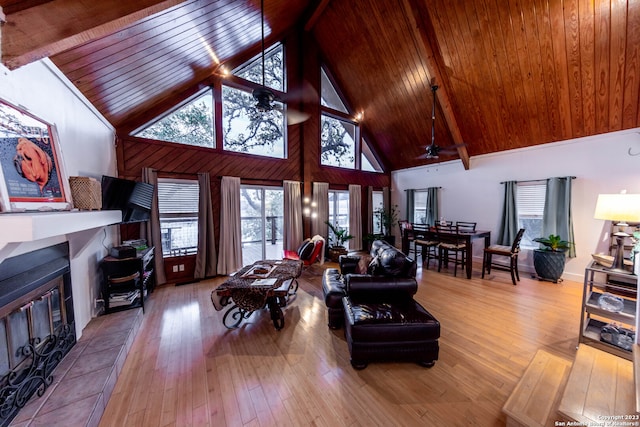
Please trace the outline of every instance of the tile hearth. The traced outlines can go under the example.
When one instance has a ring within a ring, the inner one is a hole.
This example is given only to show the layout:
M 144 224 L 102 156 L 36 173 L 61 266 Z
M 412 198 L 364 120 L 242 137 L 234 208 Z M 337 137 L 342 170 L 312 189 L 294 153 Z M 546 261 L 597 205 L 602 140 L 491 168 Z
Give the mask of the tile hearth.
M 35 426 L 70 425 L 68 420 L 74 420 L 73 425 L 84 426 L 98 426 L 103 413 L 142 321 L 142 310 L 138 308 L 102 316 L 92 319 L 83 332 L 82 336 L 71 350 L 53 372 L 53 382 L 41 397 L 34 396 L 12 421 L 11 426 L 20 427 Z

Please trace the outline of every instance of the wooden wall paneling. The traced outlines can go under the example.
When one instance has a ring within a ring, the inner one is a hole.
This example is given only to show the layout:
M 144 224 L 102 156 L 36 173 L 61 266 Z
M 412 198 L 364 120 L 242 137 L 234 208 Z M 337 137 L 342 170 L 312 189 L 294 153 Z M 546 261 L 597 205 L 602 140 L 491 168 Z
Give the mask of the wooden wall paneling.
M 554 78 L 557 92 L 558 112 L 559 125 L 557 133 L 559 140 L 571 139 L 573 134 L 571 115 L 571 101 L 569 92 L 568 59 L 566 44 L 566 32 L 569 27 L 565 21 L 563 4 L 559 2 L 548 2 L 549 11 L 550 31 L 552 45 L 550 50 L 553 54 L 549 61 L 554 65 L 552 77 L 550 78 Z
M 454 33 L 457 54 L 461 55 L 462 68 L 458 71 L 464 75 L 465 82 L 469 87 L 467 102 L 473 108 L 483 112 L 477 116 L 478 121 L 476 125 L 486 141 L 491 144 L 497 141 L 498 129 L 502 128 L 499 118 L 499 112 L 496 106 L 496 93 L 486 90 L 494 85 L 494 80 L 488 70 L 487 62 L 481 48 L 477 50 L 475 44 L 482 36 L 475 27 L 476 22 L 472 21 L 474 17 L 473 9 L 467 10 L 475 5 L 457 2 L 451 5 L 443 4 L 444 9 L 447 10 L 447 19 L 455 29 Z
M 546 120 L 544 107 L 540 103 L 536 102 L 536 93 L 540 91 L 539 85 L 534 83 L 531 68 L 532 67 L 528 52 L 525 26 L 520 6 L 520 2 L 516 0 L 510 0 L 508 9 L 510 17 L 510 26 L 513 36 L 514 56 L 517 61 L 520 75 L 522 79 L 522 87 L 526 113 L 525 119 L 528 124 L 527 141 L 523 141 L 523 145 L 543 140 L 543 133 L 540 123 Z
M 528 83 L 532 85 L 534 97 L 528 101 L 536 103 L 538 116 L 535 120 L 541 131 L 540 140 L 536 143 L 548 142 L 553 139 L 552 131 L 549 125 L 552 121 L 548 103 L 546 81 L 542 59 L 542 55 L 539 39 L 542 35 L 538 31 L 539 18 L 536 14 L 536 10 L 533 6 L 533 4 L 528 2 L 523 5 L 521 1 L 522 13 L 522 23 L 524 30 L 524 39 L 525 47 L 521 54 L 526 56 L 528 60 L 528 73 L 531 76 Z
M 640 2 L 629 2 L 628 7 L 627 42 L 626 53 L 627 51 L 627 60 L 625 64 L 625 82 L 623 102 L 623 129 L 637 127 L 640 122 L 638 115 L 640 110 L 638 107 L 640 100 L 639 88 L 640 90 Z
M 548 120 L 546 124 L 548 127 L 548 139 L 545 141 L 557 141 L 561 139 L 561 132 L 559 105 L 560 102 L 559 95 L 561 88 L 557 85 L 556 73 L 562 73 L 562 67 L 556 68 L 555 59 L 562 57 L 562 52 L 554 52 L 548 5 L 546 0 L 536 0 L 533 4 L 533 10 L 536 21 L 537 35 L 541 65 L 542 79 L 540 89 L 545 93 L 546 97 L 545 101 Z
M 483 106 L 484 113 L 482 119 L 486 123 L 484 131 L 487 138 L 491 141 L 499 141 L 499 135 L 507 135 L 506 123 L 503 119 L 501 104 L 505 101 L 505 93 L 495 69 L 496 60 L 491 48 L 490 43 L 487 39 L 489 34 L 484 33 L 480 27 L 478 12 L 479 4 L 466 3 L 458 3 L 458 8 L 456 12 L 461 39 L 464 49 L 470 54 L 468 67 L 466 72 L 467 76 L 473 78 L 475 102 L 480 102 Z M 490 92 L 486 92 L 486 87 L 495 88 Z
M 473 142 L 467 149 L 474 153 L 473 141 L 483 141 L 485 135 L 484 131 L 487 126 L 479 126 L 482 121 L 477 102 L 484 102 L 487 93 L 480 93 L 480 100 L 474 97 L 474 84 L 468 80 L 464 73 L 468 60 L 465 54 L 461 49 L 461 41 L 457 34 L 457 30 L 448 18 L 448 3 L 444 3 L 439 0 L 435 0 L 438 2 L 429 12 L 436 36 L 445 67 L 456 71 L 454 76 L 449 75 L 445 82 L 449 83 L 448 91 L 456 95 L 454 99 L 456 116 L 463 121 L 472 121 L 477 126 L 464 126 L 461 130 L 464 142 Z M 454 37 L 438 37 L 442 34 L 452 34 Z M 491 143 L 492 139 L 486 138 L 486 143 Z
M 194 277 L 196 261 L 196 255 L 187 255 L 185 256 L 176 256 L 164 258 L 164 270 L 167 283 L 185 283 L 193 281 Z M 173 271 L 174 266 L 178 268 L 177 272 Z M 179 271 L 181 264 L 183 267 L 183 271 Z
M 625 68 L 627 29 L 627 0 L 610 0 L 611 26 L 610 56 L 609 87 L 609 116 L 608 131 L 614 131 L 622 129 L 622 116 L 625 74 Z
M 475 13 L 477 20 L 477 26 L 475 30 L 482 41 L 483 49 L 478 49 L 485 58 L 493 58 L 485 62 L 488 66 L 488 74 L 491 75 L 497 90 L 491 97 L 496 100 L 498 114 L 496 118 L 502 127 L 501 131 L 509 141 L 516 142 L 522 140 L 518 135 L 522 128 L 516 120 L 512 120 L 513 116 L 512 108 L 516 104 L 513 92 L 514 83 L 509 72 L 509 68 L 504 66 L 508 61 L 504 54 L 502 44 L 503 36 L 501 31 L 496 31 L 500 24 L 498 10 L 494 10 L 492 6 L 488 1 L 476 3 Z
M 91 2 L 89 7 L 80 0 L 63 0 L 55 2 L 49 2 L 24 10 L 18 11 L 9 18 L 10 25 L 4 29 L 10 31 L 3 46 L 2 61 L 8 68 L 13 69 L 45 57 L 51 56 L 96 38 L 103 37 L 116 31 L 125 26 L 180 3 L 185 0 L 149 0 L 134 2 L 121 2 L 117 0 L 104 0 L 100 2 Z M 52 21 L 51 16 L 57 17 Z
M 598 133 L 603 133 L 609 131 L 609 103 L 608 92 L 610 85 L 609 74 L 612 70 L 609 56 L 611 39 L 611 16 L 608 0 L 595 0 L 595 13 L 594 17 L 595 41 L 595 87 L 596 91 L 595 130 Z
M 163 48 L 165 44 L 153 40 L 162 37 L 171 40 L 170 45 L 190 44 L 189 36 L 195 34 L 197 30 L 196 26 L 209 17 L 205 9 L 195 10 L 184 4 L 178 8 L 174 8 L 152 19 L 143 20 L 129 26 L 110 36 L 96 40 L 74 49 L 55 56 L 55 61 L 58 66 L 68 68 L 67 76 L 74 81 L 78 81 L 96 72 L 102 75 L 108 74 L 110 71 L 121 67 L 120 62 L 124 60 L 132 60 L 148 51 L 149 57 L 144 59 L 158 58 L 155 53 L 159 48 Z
M 579 136 L 585 136 L 585 127 L 583 109 L 582 76 L 581 70 L 580 41 L 579 0 L 565 0 L 564 5 L 565 37 L 565 45 L 567 53 L 568 81 L 568 91 L 570 106 L 570 110 L 566 112 L 571 119 L 571 123 L 572 135 Z
M 595 17 L 594 2 L 591 0 L 579 0 L 580 26 L 580 51 L 582 79 L 583 105 L 585 129 L 585 133 L 588 135 L 596 133 L 596 76 L 595 53 Z
M 510 119 L 513 123 L 515 145 L 523 146 L 527 143 L 528 137 L 533 130 L 529 118 L 526 89 L 523 84 L 524 78 L 520 63 L 518 59 L 518 50 L 515 40 L 516 36 L 514 26 L 510 16 L 510 8 L 500 0 L 494 0 L 487 8 L 490 16 L 495 16 L 498 25 L 492 28 L 503 35 L 494 41 L 497 45 L 498 61 L 502 66 L 502 78 L 506 79 L 504 85 L 507 93 L 511 100 L 509 107 L 512 115 Z M 505 76 L 505 68 L 509 75 Z
M 440 52 L 437 43 L 432 43 L 435 39 L 430 15 L 423 2 L 406 0 L 402 1 L 406 18 L 407 31 L 413 36 L 416 52 L 418 73 L 421 77 L 422 93 L 432 93 L 431 86 L 435 82 L 439 87 L 437 94 L 437 98 L 443 120 L 439 120 L 435 123 L 442 128 L 441 133 L 450 133 L 452 144 L 460 144 L 465 142 L 453 112 L 449 80 L 445 78 L 446 74 L 441 71 L 444 67 L 435 52 Z M 429 132 L 423 132 L 427 136 L 422 143 L 416 147 L 416 151 L 410 153 L 417 165 L 420 161 L 419 156 L 423 154 L 425 142 L 429 141 Z M 465 169 L 469 168 L 469 158 L 466 146 L 462 146 L 456 149 Z
M 55 55 L 55 62 L 59 67 L 69 69 L 73 72 L 79 72 L 91 63 L 105 57 L 116 55 L 121 52 L 136 45 L 140 47 L 141 42 L 149 40 L 151 35 L 159 35 L 171 31 L 175 24 L 179 22 L 181 14 L 186 14 L 186 3 L 164 11 L 151 17 L 138 21 L 116 32 L 108 37 L 98 38 L 75 48 Z

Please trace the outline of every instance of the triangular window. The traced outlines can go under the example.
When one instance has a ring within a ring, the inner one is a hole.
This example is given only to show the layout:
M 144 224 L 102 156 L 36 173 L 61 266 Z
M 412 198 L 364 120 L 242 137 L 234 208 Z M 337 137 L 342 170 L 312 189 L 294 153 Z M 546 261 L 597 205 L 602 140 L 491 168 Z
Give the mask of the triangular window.
M 214 133 L 212 89 L 207 89 L 206 91 L 197 95 L 141 129 L 130 133 L 134 136 L 158 140 L 214 148 Z
M 321 70 L 321 105 L 344 113 L 348 113 L 348 111 L 335 88 L 324 69 L 323 67 Z
M 285 87 L 284 49 L 281 43 L 278 43 L 265 50 L 265 61 L 264 86 L 283 92 L 286 90 Z M 262 52 L 232 71 L 233 75 L 258 84 L 263 84 L 262 76 Z
M 375 157 L 367 142 L 362 137 L 361 144 L 361 170 L 365 171 L 378 172 L 383 172 L 383 170 L 379 163 Z

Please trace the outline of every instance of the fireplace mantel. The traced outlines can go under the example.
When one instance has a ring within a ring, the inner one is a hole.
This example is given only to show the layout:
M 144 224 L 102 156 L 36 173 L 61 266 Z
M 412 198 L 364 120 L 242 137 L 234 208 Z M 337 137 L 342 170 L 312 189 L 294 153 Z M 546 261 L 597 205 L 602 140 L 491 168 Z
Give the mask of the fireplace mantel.
M 26 212 L 6 213 L 0 213 L 0 260 L 5 259 L 1 254 L 11 252 L 11 248 L 20 244 L 60 236 L 67 236 L 71 234 L 119 223 L 123 218 L 120 210 L 105 210 L 101 211 Z

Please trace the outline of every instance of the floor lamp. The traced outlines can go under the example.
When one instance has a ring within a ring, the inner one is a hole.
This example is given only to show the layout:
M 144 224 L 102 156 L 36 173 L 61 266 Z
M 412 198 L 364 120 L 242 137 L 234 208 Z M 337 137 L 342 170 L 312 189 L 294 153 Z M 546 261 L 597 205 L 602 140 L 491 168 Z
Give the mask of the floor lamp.
M 631 236 L 622 230 L 622 227 L 628 226 L 627 221 L 632 222 L 640 222 L 640 194 L 599 194 L 597 202 L 594 217 L 596 219 L 610 220 L 616 223 L 619 228 L 618 232 L 614 233 L 612 237 L 616 238 L 616 248 L 612 265 L 608 270 L 613 272 L 630 274 L 632 273 L 624 268 L 624 239 Z

